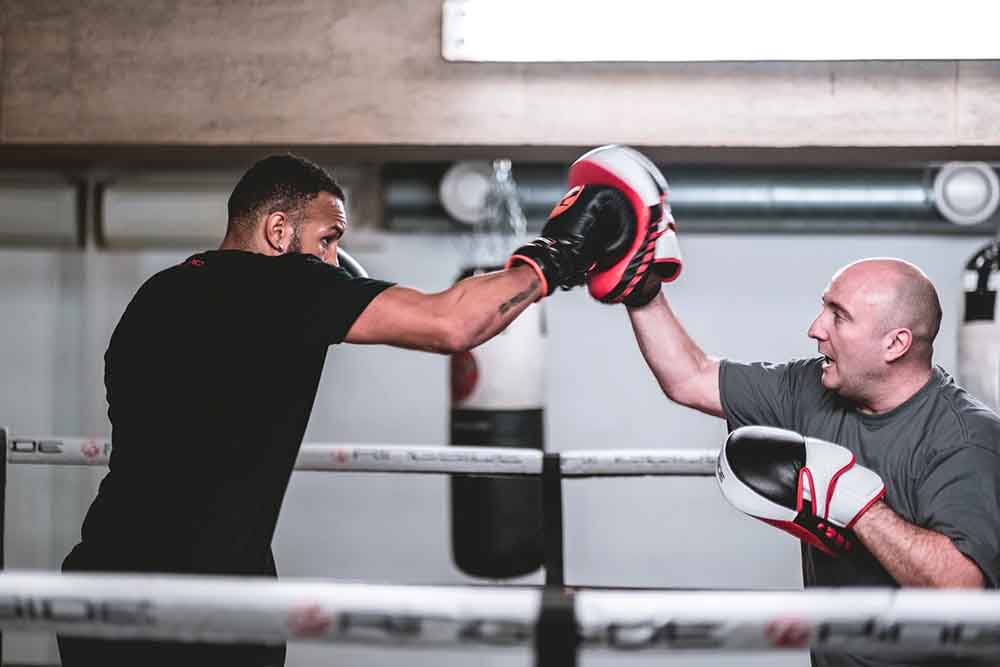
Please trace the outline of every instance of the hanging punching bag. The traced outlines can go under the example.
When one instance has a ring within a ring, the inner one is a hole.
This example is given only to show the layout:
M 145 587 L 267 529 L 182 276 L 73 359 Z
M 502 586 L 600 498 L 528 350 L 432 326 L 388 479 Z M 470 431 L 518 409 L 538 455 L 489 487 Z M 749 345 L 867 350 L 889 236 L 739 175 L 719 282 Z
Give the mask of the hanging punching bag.
M 473 350 L 452 355 L 450 363 L 451 389 L 450 435 L 452 444 L 543 449 L 543 371 L 544 315 L 541 303 L 527 308 L 505 331 Z M 451 482 L 452 541 L 454 560 L 459 569 L 469 575 L 494 579 L 510 578 L 530 573 L 541 567 L 544 557 L 541 480 L 537 478 L 498 478 L 453 476 Z M 458 279 L 498 267 L 490 269 L 466 269 Z
M 997 318 L 996 304 L 997 288 L 1000 283 L 1000 265 L 1000 242 L 995 241 L 980 249 L 969 261 L 965 267 L 964 282 L 965 297 L 963 322 L 959 330 L 958 345 L 958 370 L 959 380 L 963 387 L 996 411 L 1000 412 L 1000 323 Z

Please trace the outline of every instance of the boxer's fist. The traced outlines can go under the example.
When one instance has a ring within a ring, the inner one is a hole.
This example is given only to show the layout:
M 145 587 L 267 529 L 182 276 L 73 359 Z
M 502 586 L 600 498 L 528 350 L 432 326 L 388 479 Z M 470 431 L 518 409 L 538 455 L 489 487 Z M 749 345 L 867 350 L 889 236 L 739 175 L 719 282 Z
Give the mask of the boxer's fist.
M 543 281 L 543 292 L 550 295 L 557 286 L 567 289 L 585 282 L 587 270 L 593 265 L 597 255 L 617 245 L 622 245 L 632 236 L 634 225 L 629 204 L 622 193 L 612 188 L 597 186 L 589 187 L 577 186 L 568 192 L 553 210 L 540 238 L 516 250 L 507 264 L 527 263 L 538 271 Z
M 570 190 L 554 208 L 540 238 L 516 250 L 506 266 L 524 263 L 533 267 L 542 279 L 544 294 L 551 294 L 558 285 L 566 289 L 585 283 L 589 271 L 606 269 L 615 265 L 631 250 L 645 241 L 638 238 L 641 215 L 645 221 L 641 234 L 646 235 L 649 215 L 647 202 L 660 202 L 659 189 L 652 175 L 622 146 L 609 146 L 590 151 L 575 162 L 570 170 Z

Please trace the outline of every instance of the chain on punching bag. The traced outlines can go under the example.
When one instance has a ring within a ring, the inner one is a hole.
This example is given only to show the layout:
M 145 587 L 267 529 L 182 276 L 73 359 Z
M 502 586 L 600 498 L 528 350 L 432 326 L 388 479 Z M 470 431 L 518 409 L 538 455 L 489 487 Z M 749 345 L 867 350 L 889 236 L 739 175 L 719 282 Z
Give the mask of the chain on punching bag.
M 996 303 L 997 289 L 1000 284 L 1000 243 L 995 241 L 980 249 L 969 261 L 965 267 L 964 282 L 965 297 L 963 322 L 959 330 L 958 345 L 958 367 L 959 381 L 966 389 L 993 409 L 1000 412 L 1000 323 L 997 318 Z
M 458 445 L 481 445 L 493 447 L 544 448 L 543 367 L 544 323 L 541 303 L 529 306 L 504 332 L 474 350 L 453 355 L 451 359 L 451 443 Z M 541 505 L 541 481 L 537 478 L 512 479 L 454 476 L 451 481 L 452 539 L 454 560 L 459 569 L 470 575 L 495 579 L 519 576 L 533 572 L 542 565 L 544 554 Z M 476 271 L 470 268 L 461 277 L 471 275 Z

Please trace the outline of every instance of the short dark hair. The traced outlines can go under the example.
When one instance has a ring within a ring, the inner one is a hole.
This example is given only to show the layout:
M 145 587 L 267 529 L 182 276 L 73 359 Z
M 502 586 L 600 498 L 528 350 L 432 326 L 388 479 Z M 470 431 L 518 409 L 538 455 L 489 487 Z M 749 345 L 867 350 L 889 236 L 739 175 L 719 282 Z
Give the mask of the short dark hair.
M 327 171 L 307 159 L 287 153 L 268 156 L 253 164 L 238 182 L 228 200 L 228 225 L 230 231 L 245 232 L 252 230 L 260 215 L 267 215 L 276 211 L 284 211 L 294 215 L 300 211 L 321 192 L 328 192 L 342 201 L 346 198 L 341 187 Z

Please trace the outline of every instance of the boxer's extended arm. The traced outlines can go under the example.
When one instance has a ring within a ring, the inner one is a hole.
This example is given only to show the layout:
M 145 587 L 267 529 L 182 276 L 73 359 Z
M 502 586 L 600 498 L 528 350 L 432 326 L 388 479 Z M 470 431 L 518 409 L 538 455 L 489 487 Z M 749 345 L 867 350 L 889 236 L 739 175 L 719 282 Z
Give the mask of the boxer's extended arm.
M 721 405 L 719 383 L 719 361 L 707 355 L 689 336 L 673 312 L 664 296 L 660 294 L 645 306 L 628 310 L 633 329 L 642 354 L 664 392 L 671 400 L 714 416 L 725 417 Z
M 628 187 L 630 177 L 650 180 L 644 169 L 626 161 L 632 168 L 630 173 L 618 175 L 614 187 L 604 183 L 576 182 L 551 212 L 539 238 L 516 249 L 508 261 L 505 270 L 465 279 L 444 292 L 429 295 L 398 286 L 387 289 L 374 299 L 350 329 L 345 339 L 353 343 L 378 343 L 442 353 L 451 353 L 475 347 L 500 332 L 531 303 L 554 292 L 557 287 L 568 289 L 585 283 L 588 269 L 602 261 L 617 260 L 628 247 L 638 244 L 632 201 L 617 186 Z M 600 150 L 588 153 L 574 164 L 588 164 Z
M 519 265 L 510 269 L 469 277 L 442 292 L 431 294 L 400 286 L 390 287 L 375 297 L 350 328 L 345 339 L 349 343 L 380 344 L 447 354 L 472 348 L 498 334 L 528 306 L 542 296 L 541 285 L 536 273 L 529 266 Z
M 941 588 L 982 588 L 985 584 L 983 574 L 974 562 L 958 550 L 946 535 L 910 524 L 897 514 L 884 502 L 878 502 L 860 517 L 854 526 L 854 533 L 900 585 Z

